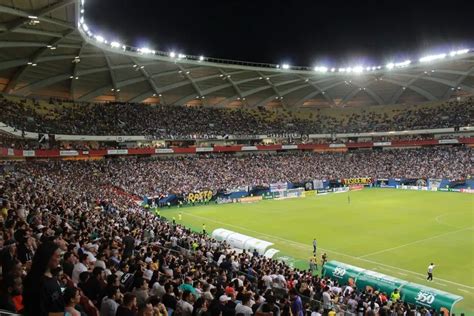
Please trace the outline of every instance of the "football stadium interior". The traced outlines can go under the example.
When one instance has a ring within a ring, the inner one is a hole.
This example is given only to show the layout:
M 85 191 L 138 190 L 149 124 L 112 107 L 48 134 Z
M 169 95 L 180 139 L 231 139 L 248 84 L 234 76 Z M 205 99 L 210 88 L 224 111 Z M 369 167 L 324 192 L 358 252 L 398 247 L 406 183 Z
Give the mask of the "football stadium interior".
M 88 25 L 85 0 L 0 0 L 0 315 L 146 315 L 175 316 L 464 315 L 474 315 L 474 52 L 469 47 L 380 64 L 308 67 L 240 61 L 135 47 L 105 37 Z

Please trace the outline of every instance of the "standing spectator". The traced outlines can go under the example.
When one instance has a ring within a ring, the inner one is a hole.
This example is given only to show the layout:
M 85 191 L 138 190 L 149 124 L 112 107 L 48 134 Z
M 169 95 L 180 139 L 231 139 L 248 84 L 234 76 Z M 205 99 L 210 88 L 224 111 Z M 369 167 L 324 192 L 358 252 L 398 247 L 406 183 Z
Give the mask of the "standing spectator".
M 24 303 L 25 307 L 24 314 L 33 316 L 48 316 L 49 313 L 55 313 L 64 312 L 64 303 L 62 293 L 57 279 L 52 275 L 51 271 L 59 266 L 60 260 L 60 253 L 59 248 L 54 242 L 45 242 L 39 246 L 33 258 L 31 270 L 26 277 L 24 283 Z
M 118 287 L 114 286 L 112 286 L 107 288 L 107 292 L 101 303 L 100 316 L 115 316 L 119 305 L 117 301 L 121 299 L 122 297 Z
M 136 316 L 137 312 L 136 313 L 137 307 L 137 301 L 135 295 L 134 295 L 130 293 L 125 293 L 123 300 L 123 302 L 117 309 L 116 316 Z
M 63 294 L 65 305 L 65 312 L 69 313 L 70 316 L 81 316 L 81 313 L 74 307 L 80 303 L 81 297 L 80 293 L 76 288 L 72 287 L 67 287 L 69 288 L 66 288 Z

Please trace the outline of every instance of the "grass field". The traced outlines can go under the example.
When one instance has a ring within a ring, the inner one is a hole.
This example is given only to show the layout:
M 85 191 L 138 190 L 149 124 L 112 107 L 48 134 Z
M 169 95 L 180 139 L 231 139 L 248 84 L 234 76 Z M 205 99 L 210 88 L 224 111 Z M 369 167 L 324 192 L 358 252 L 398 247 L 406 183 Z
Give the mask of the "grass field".
M 373 270 L 402 279 L 437 288 L 463 296 L 464 300 L 457 304 L 457 311 L 461 310 L 470 315 L 474 315 L 474 195 L 466 194 L 420 191 L 406 191 L 390 189 L 370 189 L 348 193 L 316 196 L 312 195 L 305 198 L 276 201 L 263 201 L 251 204 L 236 204 L 214 205 L 163 210 L 162 215 L 170 219 L 182 211 L 182 224 L 199 230 L 204 222 L 209 232 L 217 228 L 225 228 L 275 243 L 274 248 L 279 249 L 283 254 L 306 261 L 312 254 L 312 238 L 317 237 L 319 256 L 322 250 L 327 253 L 329 258 Z M 437 265 L 434 275 L 434 282 L 427 282 L 425 278 L 426 268 L 431 261 Z M 350 193 L 351 203 L 346 198 Z

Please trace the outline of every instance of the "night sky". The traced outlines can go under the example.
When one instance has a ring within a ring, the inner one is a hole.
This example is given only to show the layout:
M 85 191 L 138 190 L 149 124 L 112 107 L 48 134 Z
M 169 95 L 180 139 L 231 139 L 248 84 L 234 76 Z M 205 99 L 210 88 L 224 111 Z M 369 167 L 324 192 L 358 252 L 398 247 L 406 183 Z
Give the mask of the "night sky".
M 116 40 L 134 46 L 181 53 L 238 60 L 307 66 L 321 65 L 334 66 L 354 65 L 361 63 L 366 65 L 381 64 L 454 49 L 474 47 L 474 0 L 437 2 L 433 1 L 357 1 L 329 0 L 325 1 L 237 0 L 197 0 L 193 1 L 175 0 L 86 0 L 86 21 L 94 33 L 103 35 L 110 40 Z

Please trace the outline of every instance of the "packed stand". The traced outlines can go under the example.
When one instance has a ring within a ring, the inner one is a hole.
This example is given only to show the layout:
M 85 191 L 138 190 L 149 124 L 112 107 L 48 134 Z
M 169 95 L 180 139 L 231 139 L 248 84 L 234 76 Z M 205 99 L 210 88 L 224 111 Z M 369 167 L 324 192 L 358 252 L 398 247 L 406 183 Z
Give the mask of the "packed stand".
M 436 105 L 387 108 L 384 112 L 379 109 L 362 108 L 355 111 L 333 110 L 317 110 L 308 115 L 299 115 L 297 111 L 285 111 L 276 112 L 263 108 L 249 109 L 229 109 L 202 107 L 172 106 L 120 103 L 95 104 L 83 103 L 78 104 L 66 103 L 51 100 L 49 105 L 31 99 L 17 100 L 2 98 L 0 102 L 2 109 L 0 113 L 0 121 L 19 130 L 55 134 L 94 135 L 143 135 L 160 138 L 199 138 L 232 134 L 243 135 L 296 133 L 303 134 L 317 134 L 383 131 L 470 126 L 474 120 L 474 98 L 467 98 L 462 101 L 451 101 Z
M 389 178 L 437 178 L 462 179 L 473 173 L 474 159 L 471 148 L 457 147 L 436 147 L 405 150 L 361 151 L 350 153 L 311 153 L 263 154 L 238 157 L 225 155 L 191 156 L 168 159 L 128 159 L 116 161 L 105 161 L 95 163 L 107 174 L 111 184 L 122 188 L 126 191 L 141 196 L 152 196 L 171 193 L 179 194 L 208 189 L 216 191 L 244 186 L 269 186 L 269 184 L 283 181 L 295 183 L 317 179 L 339 179 L 356 177 Z
M 0 189 L 1 201 L 1 266 L 2 270 L 0 308 L 26 315 L 86 315 L 119 316 L 129 315 L 178 316 L 274 316 L 333 315 L 337 312 L 341 315 L 411 315 L 413 308 L 399 301 L 400 293 L 361 292 L 351 286 L 318 276 L 311 271 L 295 270 L 282 263 L 249 252 L 237 253 L 226 245 L 203 234 L 193 232 L 181 226 L 164 221 L 143 210 L 126 195 L 120 194 L 107 183 L 107 179 L 116 176 L 109 173 L 109 165 L 84 162 L 46 162 L 35 164 L 8 164 L 3 166 L 3 176 Z M 422 309 L 417 311 L 427 315 L 429 311 Z M 311 303 L 310 299 L 320 302 Z

